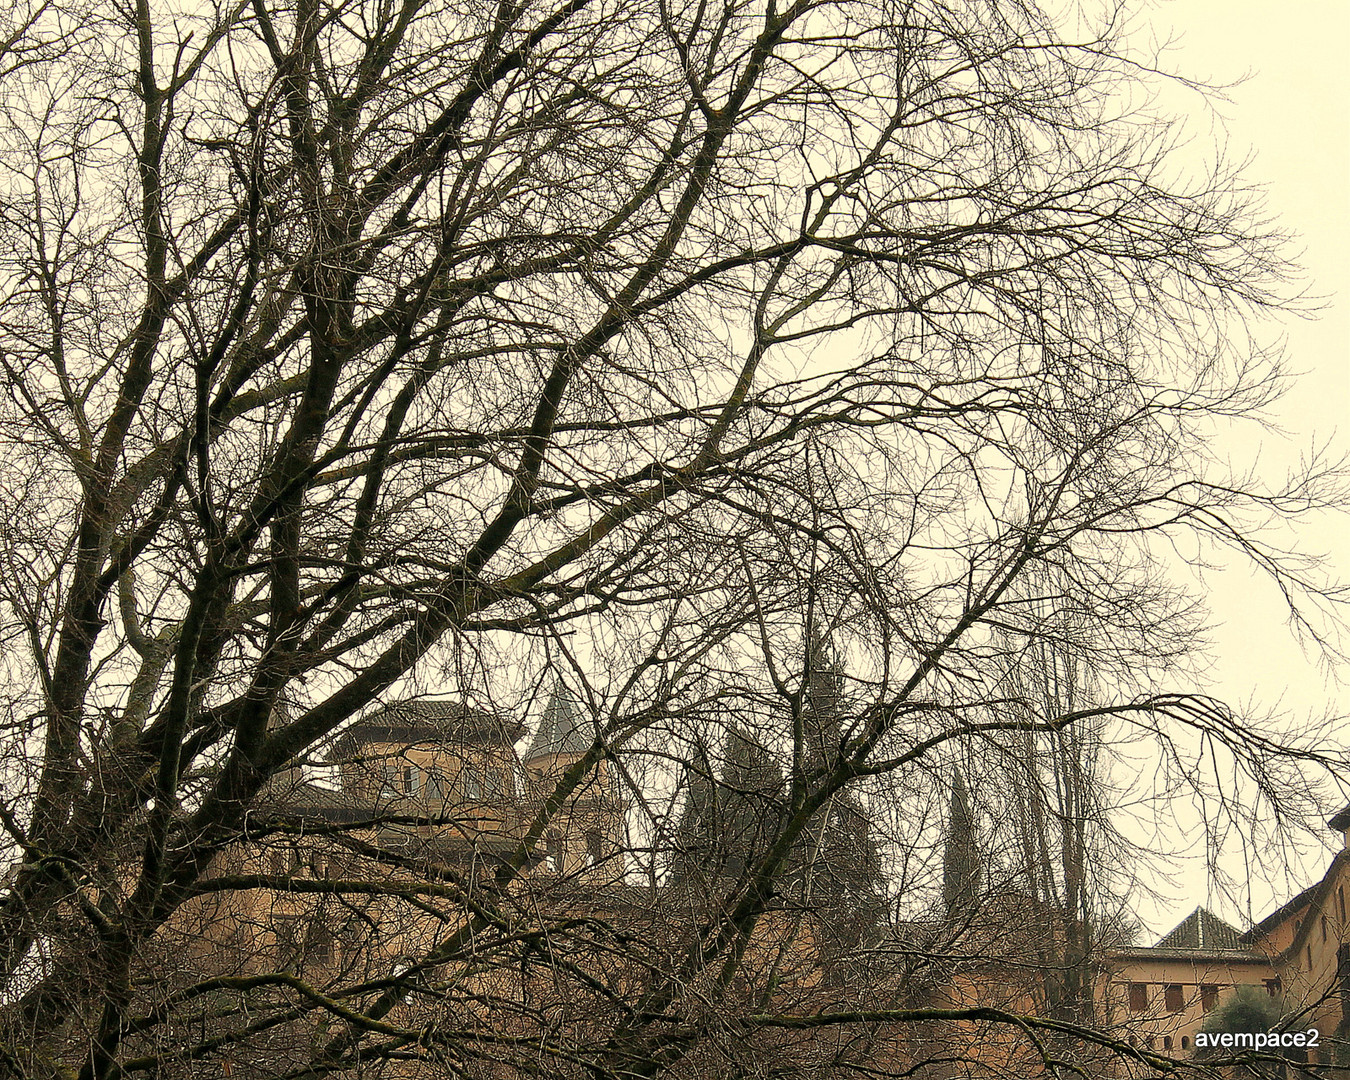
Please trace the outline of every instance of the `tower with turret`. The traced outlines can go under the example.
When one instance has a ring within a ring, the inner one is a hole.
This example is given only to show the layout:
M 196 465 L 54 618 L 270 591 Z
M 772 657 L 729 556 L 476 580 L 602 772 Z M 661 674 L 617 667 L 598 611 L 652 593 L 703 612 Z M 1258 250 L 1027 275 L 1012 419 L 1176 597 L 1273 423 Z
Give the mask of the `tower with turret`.
M 544 806 L 561 795 L 561 804 L 554 810 L 544 837 L 544 859 L 541 869 L 564 878 L 580 876 L 590 883 L 619 880 L 624 872 L 623 841 L 624 807 L 611 760 L 598 745 L 598 728 L 584 716 L 581 705 L 560 681 L 553 688 L 535 732 L 522 758 L 525 774 L 537 805 Z M 589 754 L 592 764 L 583 766 Z M 570 788 L 563 794 L 559 786 Z M 585 769 L 577 776 L 577 767 Z

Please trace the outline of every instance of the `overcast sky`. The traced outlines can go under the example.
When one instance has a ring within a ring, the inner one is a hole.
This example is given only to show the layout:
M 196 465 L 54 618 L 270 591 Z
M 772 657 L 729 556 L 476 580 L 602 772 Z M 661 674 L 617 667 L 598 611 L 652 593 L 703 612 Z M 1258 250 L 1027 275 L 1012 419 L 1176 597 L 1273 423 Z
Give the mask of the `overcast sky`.
M 1185 75 L 1231 86 L 1210 114 L 1195 97 L 1178 96 L 1190 119 L 1189 130 L 1197 154 L 1225 141 L 1231 157 L 1254 157 L 1248 174 L 1267 188 L 1269 211 L 1298 236 L 1294 249 L 1307 273 L 1306 288 L 1325 299 L 1316 320 L 1285 318 L 1265 329 L 1267 338 L 1286 337 L 1290 366 L 1302 374 L 1280 407 L 1278 419 L 1288 435 L 1268 435 L 1260 446 L 1261 464 L 1294 459 L 1317 439 L 1350 449 L 1350 177 L 1350 67 L 1345 54 L 1350 38 L 1350 6 L 1335 0 L 1294 0 L 1277 8 L 1265 0 L 1165 0 L 1147 10 L 1141 32 L 1176 38 L 1163 65 Z M 1275 588 L 1238 569 L 1207 579 L 1212 609 L 1220 624 L 1214 640 L 1213 691 L 1233 703 L 1284 708 L 1296 718 L 1350 708 L 1350 685 L 1337 686 L 1334 677 L 1350 684 L 1350 671 L 1323 670 L 1291 639 Z M 1207 898 L 1231 917 L 1244 914 L 1205 892 L 1203 868 L 1194 864 L 1183 870 L 1170 902 L 1139 901 L 1139 914 L 1151 931 L 1160 931 Z M 1323 872 L 1330 856 L 1319 850 L 1281 880 L 1254 885 L 1250 909 L 1259 918 Z M 1324 520 L 1299 536 L 1304 550 L 1331 552 L 1344 577 L 1350 577 L 1350 517 Z M 1238 852 L 1227 853 L 1230 870 L 1238 865 Z

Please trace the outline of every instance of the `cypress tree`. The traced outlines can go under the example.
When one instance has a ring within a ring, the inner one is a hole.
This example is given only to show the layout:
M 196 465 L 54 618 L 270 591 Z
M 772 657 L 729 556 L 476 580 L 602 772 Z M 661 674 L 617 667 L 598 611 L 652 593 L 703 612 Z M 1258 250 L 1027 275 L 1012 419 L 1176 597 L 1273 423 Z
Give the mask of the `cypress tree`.
M 943 900 L 947 916 L 954 919 L 968 915 L 976 903 L 979 893 L 982 864 L 978 848 L 976 821 L 965 782 L 958 770 L 953 776 L 943 866 Z

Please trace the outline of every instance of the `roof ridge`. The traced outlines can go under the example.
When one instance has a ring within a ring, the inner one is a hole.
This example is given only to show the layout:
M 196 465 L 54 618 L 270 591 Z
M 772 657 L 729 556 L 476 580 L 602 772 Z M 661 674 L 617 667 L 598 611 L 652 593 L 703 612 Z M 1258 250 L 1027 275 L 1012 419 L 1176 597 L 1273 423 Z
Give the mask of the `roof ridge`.
M 1159 939 L 1153 948 L 1181 948 L 1228 951 L 1242 948 L 1242 932 L 1203 905 L 1197 905 L 1195 909 Z

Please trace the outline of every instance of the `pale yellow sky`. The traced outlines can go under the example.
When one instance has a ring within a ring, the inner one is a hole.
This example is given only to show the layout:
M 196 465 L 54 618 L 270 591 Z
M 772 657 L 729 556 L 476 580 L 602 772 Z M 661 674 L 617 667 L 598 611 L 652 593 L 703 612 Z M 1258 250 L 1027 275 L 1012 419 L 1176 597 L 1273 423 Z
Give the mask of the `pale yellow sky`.
M 1186 76 L 1232 85 L 1209 113 L 1196 96 L 1180 92 L 1173 101 L 1185 109 L 1196 154 L 1225 142 L 1230 157 L 1254 156 L 1248 176 L 1266 187 L 1270 212 L 1299 238 L 1293 248 L 1306 272 L 1308 292 L 1325 298 L 1317 319 L 1284 318 L 1259 330 L 1267 340 L 1285 337 L 1290 367 L 1302 373 L 1279 408 L 1277 420 L 1287 433 L 1255 440 L 1249 432 L 1231 451 L 1235 459 L 1257 458 L 1263 468 L 1293 461 L 1316 441 L 1331 441 L 1350 452 L 1350 166 L 1350 66 L 1345 55 L 1350 39 L 1350 5 L 1340 0 L 1295 0 L 1277 7 L 1266 0 L 1164 0 L 1146 10 L 1141 30 L 1176 39 L 1163 65 Z M 1284 709 L 1300 720 L 1326 712 L 1350 712 L 1350 670 L 1329 672 L 1291 638 L 1277 590 L 1249 573 L 1235 569 L 1205 579 L 1219 626 L 1214 638 L 1213 692 L 1232 703 Z M 1200 859 L 1184 866 L 1167 902 L 1138 902 L 1138 913 L 1152 931 L 1163 931 L 1198 902 L 1209 901 L 1232 917 L 1264 914 L 1322 872 L 1329 855 L 1312 850 L 1304 864 L 1279 873 L 1282 860 L 1257 851 L 1254 860 L 1276 870 L 1271 881 L 1255 882 L 1244 910 L 1207 893 Z M 1350 515 L 1329 517 L 1301 531 L 1297 541 L 1303 550 L 1330 554 L 1342 577 L 1350 577 Z M 1225 852 L 1225 867 L 1242 877 L 1243 855 L 1235 850 Z M 1327 726 L 1327 737 L 1349 741 L 1341 723 Z

